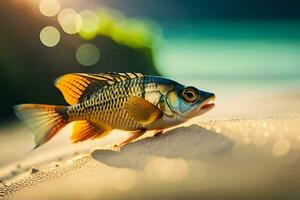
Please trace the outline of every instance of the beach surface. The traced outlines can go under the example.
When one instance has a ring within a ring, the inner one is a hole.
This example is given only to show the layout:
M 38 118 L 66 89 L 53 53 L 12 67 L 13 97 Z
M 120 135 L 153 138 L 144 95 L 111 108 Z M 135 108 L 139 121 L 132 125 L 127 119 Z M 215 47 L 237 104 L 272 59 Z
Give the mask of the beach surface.
M 71 145 L 68 140 L 72 125 L 65 128 L 61 134 L 41 148 L 31 152 L 33 144 L 31 134 L 18 123 L 13 123 L 0 129 L 0 180 L 0 199 L 75 199 L 132 199 L 284 199 L 300 199 L 300 87 L 279 87 L 275 84 L 263 87 L 241 87 L 233 91 L 233 83 L 221 88 L 210 86 L 217 95 L 217 107 L 209 113 L 191 120 L 183 125 L 167 130 L 161 135 L 153 137 L 151 132 L 141 139 L 126 146 L 120 150 L 113 147 L 113 144 L 118 143 L 128 136 L 126 132 L 115 131 L 106 139 Z

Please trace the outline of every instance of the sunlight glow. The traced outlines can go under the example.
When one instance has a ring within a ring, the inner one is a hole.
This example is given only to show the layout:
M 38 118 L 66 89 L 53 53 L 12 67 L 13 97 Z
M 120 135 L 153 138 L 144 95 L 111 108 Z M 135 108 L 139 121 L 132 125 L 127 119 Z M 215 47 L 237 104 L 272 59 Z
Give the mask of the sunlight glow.
M 42 14 L 49 17 L 55 16 L 57 13 L 58 15 L 58 13 L 61 8 L 60 4 L 58 0 L 41 0 L 39 4 L 39 9 Z
M 54 27 L 52 26 L 48 26 L 44 28 L 43 28 L 40 33 L 40 39 L 43 44 L 48 47 L 53 47 L 57 45 L 59 43 L 60 39 L 60 34 L 58 30 Z

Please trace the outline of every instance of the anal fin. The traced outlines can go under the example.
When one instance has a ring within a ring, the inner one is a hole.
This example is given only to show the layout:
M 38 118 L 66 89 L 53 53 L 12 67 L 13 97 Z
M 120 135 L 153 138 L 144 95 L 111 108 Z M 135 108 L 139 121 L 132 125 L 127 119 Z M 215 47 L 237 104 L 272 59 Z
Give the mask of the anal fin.
M 96 125 L 85 120 L 80 120 L 82 121 L 76 121 L 73 127 L 73 132 L 71 138 L 70 138 L 73 143 L 75 143 L 87 140 L 88 139 L 93 139 L 98 138 L 102 136 L 107 135 L 110 131 L 109 129 Z

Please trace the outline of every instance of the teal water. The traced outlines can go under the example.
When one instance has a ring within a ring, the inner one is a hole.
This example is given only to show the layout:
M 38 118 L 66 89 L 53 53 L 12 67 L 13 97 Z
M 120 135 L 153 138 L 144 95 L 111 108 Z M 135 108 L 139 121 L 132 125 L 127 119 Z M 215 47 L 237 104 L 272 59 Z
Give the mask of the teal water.
M 203 22 L 187 24 L 182 23 L 171 27 L 165 31 L 165 39 L 157 48 L 155 52 L 155 61 L 159 72 L 165 76 L 178 77 L 229 79 L 244 80 L 244 79 L 261 80 L 281 79 L 285 80 L 292 79 L 300 79 L 300 22 L 290 22 L 286 21 L 276 22 L 270 22 Z

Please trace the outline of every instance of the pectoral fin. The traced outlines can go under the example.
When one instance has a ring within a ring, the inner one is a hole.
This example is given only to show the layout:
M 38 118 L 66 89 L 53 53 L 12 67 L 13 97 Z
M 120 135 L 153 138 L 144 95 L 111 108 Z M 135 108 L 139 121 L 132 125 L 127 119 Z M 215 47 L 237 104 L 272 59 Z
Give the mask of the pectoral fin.
M 136 120 L 140 123 L 143 124 L 148 124 L 152 123 L 158 119 L 162 116 L 162 113 L 160 109 L 156 106 L 144 99 L 139 97 L 133 97 L 126 103 L 125 107 L 126 111 Z

